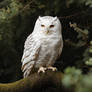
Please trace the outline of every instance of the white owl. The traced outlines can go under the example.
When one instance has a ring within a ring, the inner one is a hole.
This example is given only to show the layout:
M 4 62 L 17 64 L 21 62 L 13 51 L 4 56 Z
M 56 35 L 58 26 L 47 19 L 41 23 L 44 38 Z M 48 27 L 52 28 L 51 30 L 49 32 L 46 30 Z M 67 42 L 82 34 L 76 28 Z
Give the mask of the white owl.
M 54 67 L 52 67 L 56 60 L 60 55 L 62 51 L 63 45 L 62 35 L 61 30 L 61 24 L 58 18 L 56 17 L 49 16 L 45 16 L 43 17 L 39 17 L 36 22 L 35 25 L 33 32 L 29 35 L 25 42 L 23 55 L 22 58 L 21 63 L 22 61 L 22 70 L 24 73 L 24 77 L 25 77 L 29 76 L 32 69 L 34 68 L 38 69 L 38 73 L 41 72 L 45 73 L 45 70 L 50 69 L 54 71 L 57 69 Z

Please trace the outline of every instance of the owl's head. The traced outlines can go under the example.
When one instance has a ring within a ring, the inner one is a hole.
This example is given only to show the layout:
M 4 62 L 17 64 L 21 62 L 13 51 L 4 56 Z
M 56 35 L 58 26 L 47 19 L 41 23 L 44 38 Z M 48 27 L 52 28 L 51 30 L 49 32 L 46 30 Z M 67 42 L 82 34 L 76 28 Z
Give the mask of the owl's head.
M 45 35 L 57 34 L 61 34 L 61 24 L 58 18 L 56 17 L 49 16 L 45 16 L 41 17 L 39 16 L 36 22 L 34 29 L 35 32 L 37 32 L 41 33 Z

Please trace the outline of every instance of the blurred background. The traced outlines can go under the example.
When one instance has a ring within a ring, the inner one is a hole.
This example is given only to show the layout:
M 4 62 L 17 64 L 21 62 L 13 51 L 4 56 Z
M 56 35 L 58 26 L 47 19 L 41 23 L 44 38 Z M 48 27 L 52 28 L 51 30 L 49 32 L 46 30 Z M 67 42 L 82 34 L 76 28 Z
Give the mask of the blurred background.
M 43 16 L 48 15 L 53 16 L 57 16 L 60 20 L 62 24 L 62 33 L 64 42 L 64 46 L 63 51 L 60 58 L 56 61 L 59 61 L 55 63 L 55 65 L 58 69 L 60 71 L 64 72 L 64 70 L 68 67 L 73 67 L 77 68 L 81 70 L 83 74 L 87 74 L 87 73 L 92 71 L 92 67 L 91 69 L 92 63 L 92 17 L 92 0 L 0 0 L 0 82 L 3 83 L 12 82 L 18 80 L 22 78 L 21 63 L 21 59 L 23 52 L 24 47 L 24 43 L 27 37 L 32 31 L 34 27 L 35 22 L 38 17 L 39 16 Z

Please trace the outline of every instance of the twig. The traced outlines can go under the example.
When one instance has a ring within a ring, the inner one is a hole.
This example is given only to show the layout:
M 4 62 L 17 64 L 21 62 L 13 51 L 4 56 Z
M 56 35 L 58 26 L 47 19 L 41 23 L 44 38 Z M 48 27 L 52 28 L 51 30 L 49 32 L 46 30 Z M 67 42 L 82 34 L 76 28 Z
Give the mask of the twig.
M 29 5 L 33 3 L 33 0 L 31 0 L 28 4 L 24 6 L 22 10 L 19 12 L 23 12 L 28 6 L 29 8 Z
M 77 13 L 67 16 L 61 17 L 58 18 L 61 19 L 68 19 L 72 17 L 75 17 L 83 13 L 87 13 L 85 12 L 88 11 L 87 9 L 86 11 L 84 11 Z
M 89 35 L 87 34 L 79 28 L 78 28 L 76 23 L 73 23 L 72 25 L 71 21 L 69 24 L 71 28 L 72 27 L 77 31 L 81 33 L 85 36 Z

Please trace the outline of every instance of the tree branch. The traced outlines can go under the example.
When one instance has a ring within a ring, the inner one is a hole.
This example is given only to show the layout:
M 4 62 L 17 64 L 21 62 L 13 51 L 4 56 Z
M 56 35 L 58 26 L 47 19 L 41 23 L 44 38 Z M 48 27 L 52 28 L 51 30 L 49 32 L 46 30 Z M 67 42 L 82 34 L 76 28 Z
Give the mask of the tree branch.
M 39 92 L 37 91 L 42 92 L 44 91 L 45 92 L 60 92 L 60 89 L 58 89 L 62 87 L 60 87 L 61 85 L 61 80 L 63 76 L 64 75 L 60 72 L 56 72 L 48 71 L 44 74 L 38 74 L 36 73 L 31 75 L 27 78 L 22 79 L 18 81 L 12 83 L 0 84 L 0 92 Z

